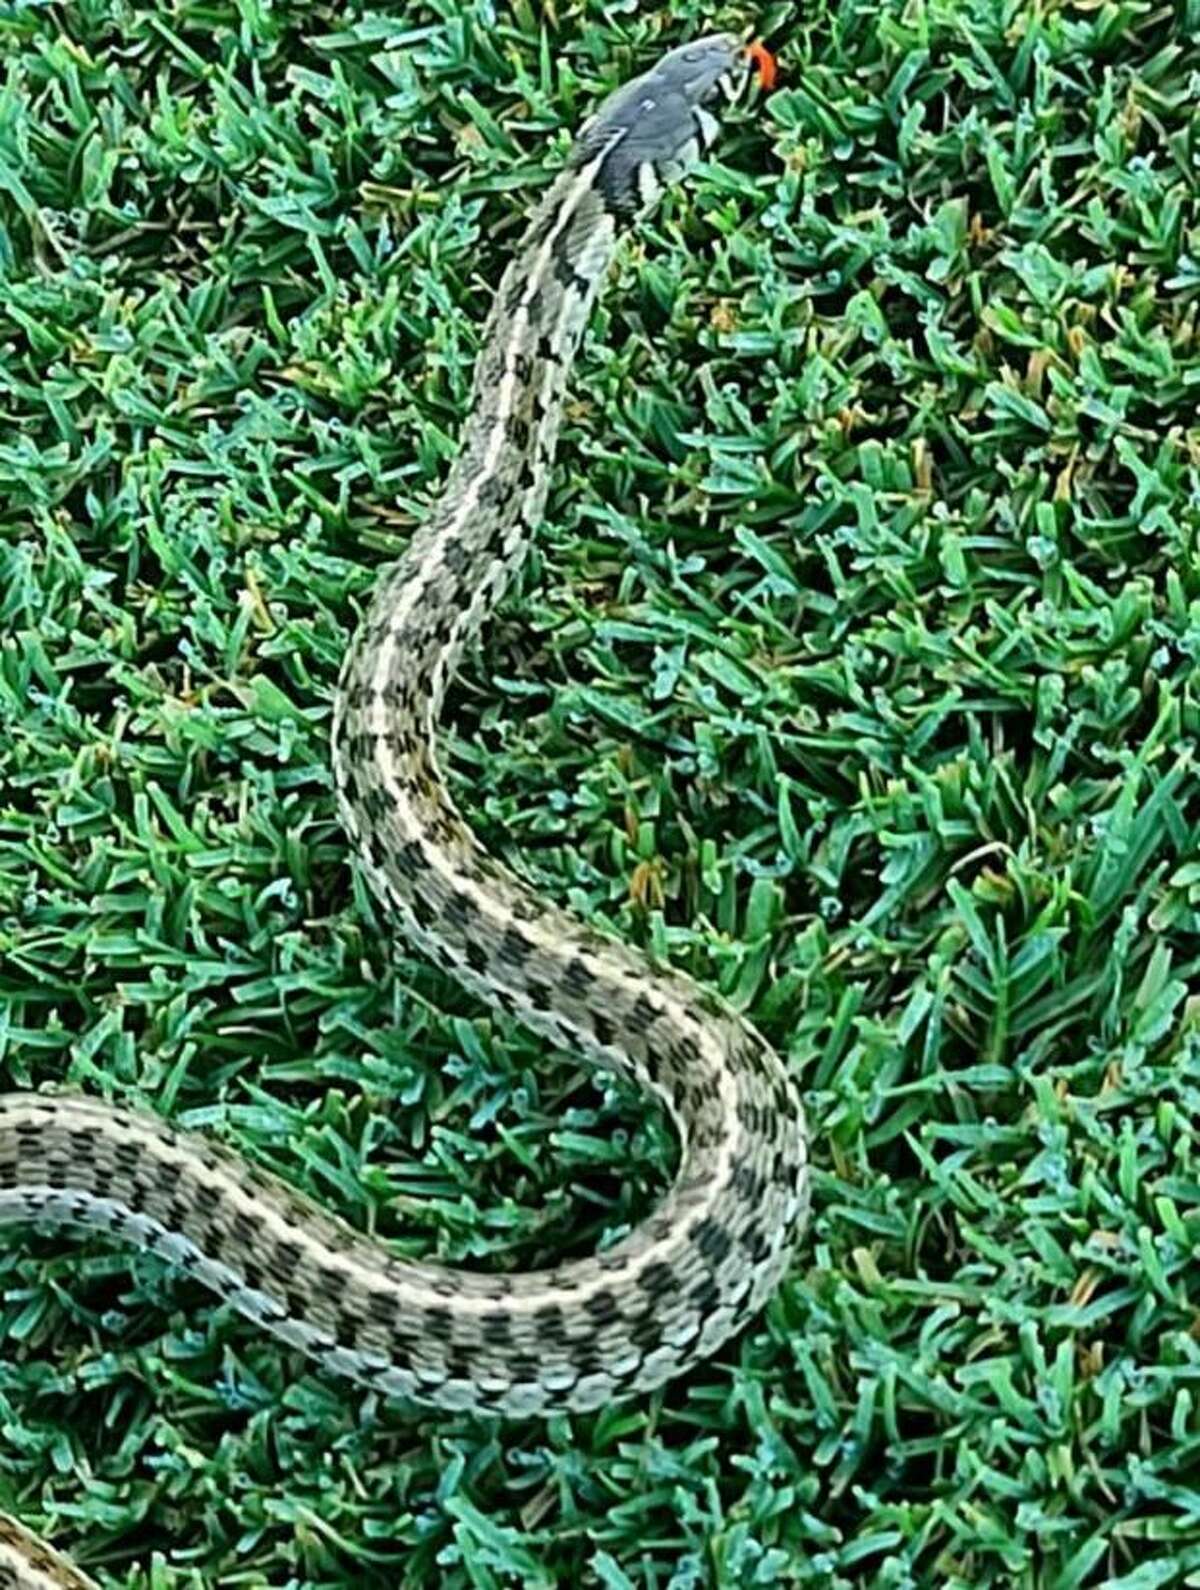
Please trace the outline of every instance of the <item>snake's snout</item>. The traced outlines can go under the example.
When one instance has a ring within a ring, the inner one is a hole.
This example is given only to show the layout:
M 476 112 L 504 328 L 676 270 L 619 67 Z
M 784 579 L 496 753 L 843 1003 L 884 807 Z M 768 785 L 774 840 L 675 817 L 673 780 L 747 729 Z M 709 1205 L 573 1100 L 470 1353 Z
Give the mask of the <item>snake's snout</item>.
M 748 68 L 745 47 L 736 35 L 724 33 L 711 35 L 676 49 L 663 58 L 655 72 L 685 100 L 693 106 L 705 104 L 721 96 L 735 98 L 745 84 Z
M 736 101 L 753 77 L 765 91 L 774 88 L 777 74 L 777 64 L 774 56 L 760 38 L 746 44 L 733 34 L 717 34 L 683 47 L 672 54 L 679 56 L 681 65 L 691 72 L 683 80 L 682 93 L 695 106 L 703 105 L 722 96 L 730 102 Z M 657 70 L 667 68 L 673 57 L 668 56 Z

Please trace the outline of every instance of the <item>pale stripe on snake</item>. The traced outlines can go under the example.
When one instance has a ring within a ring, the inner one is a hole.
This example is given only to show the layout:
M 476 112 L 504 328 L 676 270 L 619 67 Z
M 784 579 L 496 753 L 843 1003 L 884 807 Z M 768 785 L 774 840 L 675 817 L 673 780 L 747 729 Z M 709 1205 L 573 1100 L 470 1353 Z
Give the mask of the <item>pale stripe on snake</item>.
M 607 1252 L 548 1271 L 484 1276 L 400 1259 L 209 1140 L 183 1134 L 155 1117 L 68 1095 L 13 1094 L 0 1098 L 0 1222 L 84 1226 L 156 1253 L 213 1289 L 261 1327 L 312 1356 L 322 1368 L 387 1394 L 450 1409 L 514 1416 L 590 1410 L 660 1385 L 715 1349 L 752 1316 L 778 1282 L 807 1211 L 805 1138 L 799 1094 L 783 1063 L 751 1026 L 691 980 L 592 930 L 537 895 L 484 854 L 457 812 L 437 771 L 432 737 L 445 690 L 462 650 L 499 599 L 542 514 L 569 368 L 619 233 L 693 163 L 718 130 L 708 106 L 736 93 L 749 74 L 747 53 L 736 38 L 719 34 L 669 52 L 652 71 L 616 92 L 581 133 L 563 171 L 548 190 L 500 287 L 483 337 L 461 448 L 442 495 L 401 561 L 382 576 L 348 655 L 336 694 L 332 753 L 341 812 L 371 886 L 409 941 L 493 1005 L 655 1094 L 666 1105 L 683 1145 L 678 1179 L 659 1209 Z M 86 1582 L 17 1527 L 0 1522 L 0 1586 L 64 1586 Z

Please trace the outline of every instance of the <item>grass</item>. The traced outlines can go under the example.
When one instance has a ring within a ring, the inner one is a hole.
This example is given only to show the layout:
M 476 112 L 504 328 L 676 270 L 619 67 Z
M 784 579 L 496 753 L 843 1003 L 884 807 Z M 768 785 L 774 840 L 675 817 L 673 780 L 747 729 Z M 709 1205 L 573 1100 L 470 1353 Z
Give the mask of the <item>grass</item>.
M 355 877 L 331 799 L 326 746 L 335 669 L 376 568 L 404 546 L 451 458 L 483 314 L 528 202 L 601 92 L 689 32 L 755 21 L 782 53 L 783 83 L 626 250 L 584 350 L 547 523 L 527 573 L 456 690 L 447 762 L 477 829 L 552 895 L 724 989 L 792 1059 L 813 1111 L 816 1215 L 792 1276 L 755 1330 L 664 1395 L 593 1417 L 501 1429 L 392 1406 L 325 1380 L 147 1259 L 33 1234 L 0 1252 L 0 1503 L 52 1535 L 107 1586 L 242 1586 L 989 1587 L 1144 1590 L 1200 1584 L 1200 624 L 1200 16 L 1199 0 L 823 0 L 771 8 L 487 5 L 229 0 L 18 2 L 0 7 L 0 1080 L 16 1088 L 61 1082 L 207 1128 L 408 1251 L 487 1267 L 548 1262 L 619 1234 L 669 1182 L 673 1148 L 664 1123 L 479 1007 L 392 942 Z

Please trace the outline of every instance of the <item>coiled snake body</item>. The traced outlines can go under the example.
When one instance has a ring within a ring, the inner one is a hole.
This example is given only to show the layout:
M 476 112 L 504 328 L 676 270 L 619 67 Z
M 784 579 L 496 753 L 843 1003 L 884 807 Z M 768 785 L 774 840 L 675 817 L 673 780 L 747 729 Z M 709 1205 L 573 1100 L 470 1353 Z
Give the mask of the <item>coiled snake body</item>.
M 663 1101 L 683 1143 L 679 1176 L 661 1207 L 611 1250 L 549 1271 L 487 1276 L 401 1260 L 210 1141 L 177 1132 L 162 1120 L 80 1097 L 15 1094 L 0 1097 L 0 1223 L 48 1222 L 100 1232 L 156 1253 L 212 1288 L 258 1325 L 307 1353 L 324 1368 L 389 1394 L 444 1408 L 518 1417 L 592 1408 L 658 1386 L 719 1346 L 761 1306 L 781 1275 L 807 1210 L 805 1136 L 798 1092 L 779 1058 L 750 1026 L 692 981 L 597 933 L 541 898 L 483 853 L 452 803 L 436 767 L 432 731 L 461 651 L 500 597 L 542 514 L 568 371 L 619 232 L 685 171 L 718 130 L 707 104 L 737 91 L 749 68 L 739 40 L 721 34 L 669 52 L 650 73 L 617 91 L 583 130 L 501 283 L 485 333 L 461 448 L 439 502 L 401 561 L 383 575 L 346 660 L 336 697 L 333 758 L 340 808 L 373 890 L 413 944 L 483 997 L 552 1039 L 633 1080 Z M 88 1582 L 11 1521 L 0 1520 L 0 1587 L 82 1586 Z

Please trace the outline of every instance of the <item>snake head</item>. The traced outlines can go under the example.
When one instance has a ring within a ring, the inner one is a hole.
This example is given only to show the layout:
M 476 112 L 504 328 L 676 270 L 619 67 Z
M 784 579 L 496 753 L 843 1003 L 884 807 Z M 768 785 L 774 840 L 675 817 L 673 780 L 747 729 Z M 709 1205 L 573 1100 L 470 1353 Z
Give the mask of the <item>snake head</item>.
M 620 220 L 631 219 L 652 205 L 664 187 L 677 180 L 714 141 L 721 127 L 710 106 L 737 98 L 757 66 L 762 82 L 768 82 L 762 59 L 731 33 L 709 35 L 669 51 L 651 70 L 613 93 L 583 128 L 572 151 L 570 165 L 578 170 L 599 161 L 595 183 L 606 209 Z

